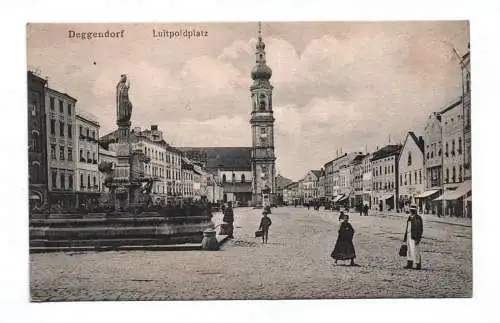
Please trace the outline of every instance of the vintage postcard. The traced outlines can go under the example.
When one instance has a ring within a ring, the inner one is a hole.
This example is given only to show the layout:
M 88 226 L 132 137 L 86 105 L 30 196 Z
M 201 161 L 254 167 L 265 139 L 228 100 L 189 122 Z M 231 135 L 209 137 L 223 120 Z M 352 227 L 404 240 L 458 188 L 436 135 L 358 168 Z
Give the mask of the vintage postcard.
M 267 22 L 232 23 L 27 23 L 27 73 L 29 204 L 30 289 L 32 302 L 123 300 L 218 300 L 409 298 L 472 298 L 472 215 L 470 50 L 469 21 Z

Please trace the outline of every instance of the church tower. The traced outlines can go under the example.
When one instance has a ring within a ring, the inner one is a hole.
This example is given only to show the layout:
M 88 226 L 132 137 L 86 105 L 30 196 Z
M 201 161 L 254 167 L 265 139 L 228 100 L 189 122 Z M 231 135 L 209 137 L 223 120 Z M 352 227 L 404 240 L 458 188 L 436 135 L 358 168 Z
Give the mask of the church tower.
M 251 77 L 254 83 L 250 86 L 252 105 L 251 120 L 250 120 L 252 136 L 252 151 L 251 160 L 253 180 L 252 185 L 252 199 L 253 205 L 258 207 L 262 206 L 263 200 L 263 193 L 269 192 L 271 204 L 275 202 L 276 190 L 275 179 L 275 162 L 276 158 L 274 152 L 274 121 L 272 105 L 272 93 L 273 87 L 269 81 L 272 75 L 272 70 L 266 63 L 265 43 L 262 41 L 261 24 L 259 21 L 258 41 L 256 45 L 256 63 L 251 72 Z

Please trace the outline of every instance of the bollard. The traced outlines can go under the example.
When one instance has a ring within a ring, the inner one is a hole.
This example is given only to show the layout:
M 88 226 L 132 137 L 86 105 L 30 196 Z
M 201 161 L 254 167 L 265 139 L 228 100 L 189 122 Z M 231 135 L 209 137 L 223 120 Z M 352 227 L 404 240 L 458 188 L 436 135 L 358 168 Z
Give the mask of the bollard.
M 203 232 L 202 249 L 205 250 L 214 251 L 219 249 L 219 245 L 216 238 L 216 231 L 212 229 L 209 229 Z

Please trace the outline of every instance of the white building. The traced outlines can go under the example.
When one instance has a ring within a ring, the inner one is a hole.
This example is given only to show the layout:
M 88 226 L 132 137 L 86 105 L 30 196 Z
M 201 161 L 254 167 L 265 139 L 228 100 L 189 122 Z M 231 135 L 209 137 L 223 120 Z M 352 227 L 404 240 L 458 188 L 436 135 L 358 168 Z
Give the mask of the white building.
M 407 207 L 412 203 L 417 203 L 416 197 L 417 197 L 425 191 L 425 177 L 424 154 L 424 142 L 422 137 L 418 137 L 412 132 L 408 132 L 398 159 L 399 191 L 399 196 L 398 200 Z M 418 206 L 421 213 L 423 210 L 423 206 L 421 201 L 419 201 Z

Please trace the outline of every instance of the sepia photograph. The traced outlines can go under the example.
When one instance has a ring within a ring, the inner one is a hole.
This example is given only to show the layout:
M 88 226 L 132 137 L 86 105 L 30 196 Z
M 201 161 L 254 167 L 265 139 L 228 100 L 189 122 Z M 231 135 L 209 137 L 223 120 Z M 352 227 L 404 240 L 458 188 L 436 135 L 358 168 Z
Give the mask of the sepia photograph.
M 145 23 L 26 23 L 28 128 L 29 282 L 30 302 L 107 301 L 365 299 L 424 298 L 472 298 L 473 292 L 470 28 L 468 20 L 416 21 L 292 21 Z

